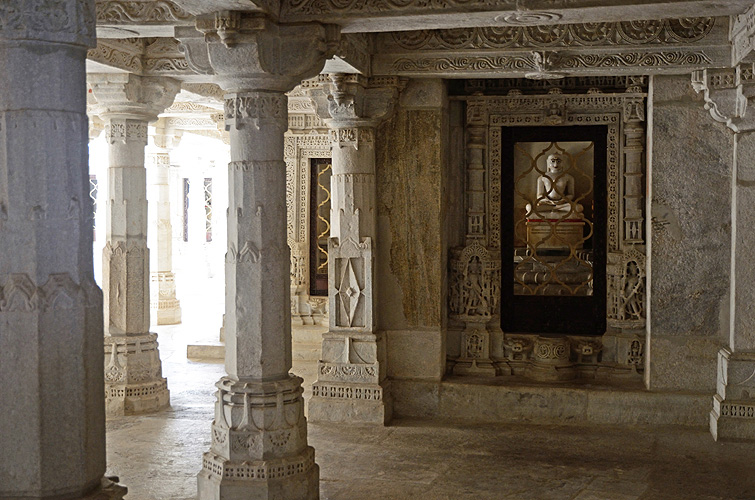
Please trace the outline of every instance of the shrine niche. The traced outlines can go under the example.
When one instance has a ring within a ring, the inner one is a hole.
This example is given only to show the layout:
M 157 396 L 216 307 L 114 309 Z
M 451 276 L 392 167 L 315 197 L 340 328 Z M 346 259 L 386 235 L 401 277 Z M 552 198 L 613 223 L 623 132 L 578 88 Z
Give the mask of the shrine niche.
M 459 342 L 458 355 L 449 359 L 449 369 L 455 374 L 512 375 L 547 381 L 636 375 L 643 367 L 646 285 L 644 223 L 645 77 L 576 77 L 546 82 L 521 79 L 499 80 L 469 80 L 450 83 L 450 93 L 465 106 L 466 222 L 465 246 L 449 249 L 449 342 Z

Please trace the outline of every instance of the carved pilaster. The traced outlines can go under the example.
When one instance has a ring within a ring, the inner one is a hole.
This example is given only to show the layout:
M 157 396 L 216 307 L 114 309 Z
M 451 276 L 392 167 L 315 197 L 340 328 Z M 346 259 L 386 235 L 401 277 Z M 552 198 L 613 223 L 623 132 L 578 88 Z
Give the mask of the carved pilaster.
M 708 109 L 715 120 L 725 124 L 735 133 L 733 159 L 731 206 L 732 233 L 731 256 L 729 342 L 718 354 L 717 388 L 710 417 L 710 429 L 715 439 L 742 439 L 755 440 L 755 334 L 752 327 L 755 322 L 755 312 L 752 307 L 755 296 L 752 285 L 755 275 L 755 267 L 752 263 L 751 250 L 755 244 L 755 237 L 751 229 L 755 213 L 755 169 L 751 160 L 755 154 L 755 113 L 748 108 L 753 105 L 752 98 L 755 94 L 755 69 L 752 64 L 741 64 L 735 68 L 718 70 L 705 70 L 693 73 L 693 85 L 696 91 L 702 92 Z
M 224 124 L 230 134 L 231 158 L 229 173 L 228 251 L 226 257 L 226 303 L 225 328 L 227 376 L 219 381 L 213 428 L 213 446 L 204 456 L 198 479 L 199 499 L 283 498 L 316 499 L 319 495 L 319 470 L 314 461 L 314 451 L 307 443 L 301 384 L 302 379 L 291 376 L 291 323 L 288 315 L 290 295 L 290 256 L 286 235 L 286 169 L 284 159 L 284 133 L 288 127 L 286 93 L 303 79 L 319 73 L 329 53 L 328 47 L 337 41 L 337 31 L 318 24 L 280 26 L 255 13 L 221 12 L 197 20 L 197 30 L 175 29 L 190 65 L 196 71 L 212 75 L 229 93 L 225 95 Z
M 29 498 L 122 499 L 127 490 L 103 478 L 105 467 L 105 436 L 102 328 L 102 293 L 94 280 L 92 265 L 92 202 L 89 196 L 85 86 L 85 48 L 94 44 L 94 4 L 89 1 L 42 2 L 34 0 L 0 1 L 0 56 L 3 84 L 0 93 L 0 327 L 0 396 L 2 403 L 0 431 L 0 498 Z
M 106 122 L 106 137 L 109 149 L 108 190 L 106 244 L 103 253 L 103 276 L 105 323 L 105 352 L 110 354 L 112 362 L 129 372 L 131 363 L 147 366 L 144 377 L 137 382 L 132 378 L 108 379 L 108 366 L 105 370 L 107 415 L 119 415 L 159 410 L 169 404 L 169 394 L 165 380 L 162 376 L 157 341 L 142 344 L 138 340 L 150 335 L 150 258 L 147 246 L 147 215 L 145 149 L 147 142 L 147 123 L 156 119 L 159 112 L 170 105 L 179 89 L 179 84 L 174 80 L 115 74 L 95 75 L 89 76 L 89 83 L 96 102 L 92 107 Z
M 385 357 L 385 341 L 375 322 L 375 281 L 374 256 L 377 232 L 375 161 L 375 126 L 391 113 L 403 83 L 399 79 L 387 77 L 368 79 L 358 75 L 333 74 L 321 89 L 310 92 L 317 109 L 330 129 L 333 162 L 330 241 L 328 246 L 329 302 L 329 332 L 323 336 L 322 357 L 309 406 L 311 420 L 361 422 L 382 424 L 390 420 L 392 403 L 386 378 Z M 361 397 L 367 393 L 380 396 L 375 398 Z M 367 378 L 365 369 L 372 374 Z

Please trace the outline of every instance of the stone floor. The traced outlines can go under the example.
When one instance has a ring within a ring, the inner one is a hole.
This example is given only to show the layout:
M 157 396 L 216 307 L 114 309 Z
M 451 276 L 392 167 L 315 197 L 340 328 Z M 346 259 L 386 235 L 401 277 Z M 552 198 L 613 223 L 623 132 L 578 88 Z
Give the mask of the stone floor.
M 716 443 L 704 429 L 507 425 L 481 426 L 398 419 L 385 428 L 309 424 L 309 434 L 320 468 L 322 500 L 445 499 L 592 500 L 669 499 L 755 499 L 755 444 Z M 219 305 L 198 304 L 184 298 L 184 325 L 157 327 L 163 367 L 171 392 L 171 408 L 157 414 L 108 420 L 108 475 L 117 475 L 130 490 L 126 500 L 182 500 L 195 498 L 196 480 L 203 452 L 209 449 L 215 383 L 224 372 L 222 364 L 187 361 L 185 344 L 203 339 L 216 339 L 220 321 Z M 311 384 L 312 367 L 297 362 L 295 369 L 303 372 Z

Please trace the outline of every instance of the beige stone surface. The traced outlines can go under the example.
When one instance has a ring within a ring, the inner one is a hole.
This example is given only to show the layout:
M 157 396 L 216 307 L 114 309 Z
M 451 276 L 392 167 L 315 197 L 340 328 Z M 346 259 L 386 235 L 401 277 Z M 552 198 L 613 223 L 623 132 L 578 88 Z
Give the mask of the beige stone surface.
M 401 291 L 403 316 L 379 304 L 379 324 L 381 329 L 402 329 L 413 326 L 440 326 L 443 307 L 442 283 L 446 265 L 443 259 L 442 245 L 441 178 L 443 156 L 441 145 L 441 112 L 437 110 L 409 110 L 399 109 L 393 119 L 379 128 L 379 134 L 383 139 L 377 146 L 379 237 L 382 243 L 386 231 L 390 232 L 390 262 L 380 261 L 376 264 L 382 272 L 394 275 Z M 391 289 L 379 283 L 380 297 L 391 295 Z
M 646 374 L 649 387 L 656 389 L 715 389 L 716 343 L 722 346 L 728 334 L 731 216 L 730 212 L 733 134 L 722 125 L 713 121 L 704 107 L 702 98 L 693 92 L 688 75 L 673 76 L 654 76 L 652 84 L 652 162 L 649 167 L 651 191 L 650 206 L 651 213 L 650 236 L 651 241 L 649 293 L 650 369 Z
M 428 379 L 440 380 L 445 370 L 444 340 L 445 334 L 440 328 L 432 330 L 394 330 L 385 332 L 387 352 L 388 375 L 392 378 Z

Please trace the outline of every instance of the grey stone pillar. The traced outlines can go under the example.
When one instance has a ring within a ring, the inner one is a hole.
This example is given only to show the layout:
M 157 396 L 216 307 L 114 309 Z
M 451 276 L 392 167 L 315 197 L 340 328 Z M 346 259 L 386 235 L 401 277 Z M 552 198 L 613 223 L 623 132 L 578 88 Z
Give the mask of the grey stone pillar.
M 169 106 L 179 89 L 178 81 L 165 78 L 149 78 L 126 74 L 89 75 L 89 82 L 98 105 L 95 110 L 106 123 L 106 136 L 109 147 L 108 190 L 106 244 L 103 253 L 103 285 L 104 295 L 106 411 L 108 415 L 120 415 L 156 411 L 170 404 L 166 378 L 162 377 L 156 334 L 150 333 L 149 282 L 149 251 L 147 247 L 147 216 L 145 150 L 147 143 L 147 123 L 157 119 L 157 114 Z
M 175 275 L 172 270 L 172 232 L 169 179 L 170 159 L 170 151 L 177 146 L 180 139 L 176 134 L 166 130 L 158 124 L 153 135 L 153 147 L 147 154 L 149 167 L 157 194 L 155 213 L 151 218 L 154 222 L 153 226 L 156 231 L 155 243 L 153 247 L 150 277 L 151 284 L 150 293 L 150 309 L 158 325 L 169 325 L 181 323 L 181 309 L 180 302 L 176 297 Z
M 122 499 L 125 489 L 105 480 L 105 448 L 101 292 L 94 281 L 92 263 L 92 206 L 88 191 L 85 59 L 87 47 L 95 46 L 94 1 L 45 2 L 16 0 L 0 4 L 0 136 L 0 381 L 0 405 L 0 499 Z
M 717 385 L 710 417 L 710 430 L 715 439 L 755 440 L 755 309 L 753 305 L 755 301 L 755 262 L 752 257 L 752 250 L 755 246 L 755 124 L 755 111 L 748 108 L 755 105 L 750 99 L 755 93 L 755 65 L 743 64 L 731 69 L 697 71 L 693 76 L 693 84 L 696 90 L 704 95 L 706 106 L 715 120 L 724 123 L 735 133 L 732 155 L 731 206 L 731 243 L 728 342 L 718 353 Z
M 377 328 L 375 314 L 375 271 L 374 260 L 377 219 L 375 165 L 375 128 L 392 110 L 398 95 L 399 82 L 397 78 L 383 78 L 371 81 L 359 75 L 331 74 L 332 83 L 325 85 L 320 96 L 313 92 L 314 101 L 330 130 L 332 144 L 331 217 L 331 232 L 328 246 L 329 316 L 329 332 L 323 335 L 322 356 L 309 405 L 309 418 L 313 421 L 334 421 L 383 424 L 391 419 L 392 405 L 386 371 L 385 338 Z
M 305 78 L 316 75 L 322 67 L 335 33 L 318 24 L 278 26 L 258 15 L 234 12 L 226 12 L 197 19 L 197 30 L 176 28 L 176 35 L 182 43 L 191 68 L 216 75 L 217 82 L 227 91 L 225 103 L 225 127 L 230 133 L 228 248 L 226 256 L 226 373 L 217 384 L 217 401 L 212 429 L 212 447 L 203 457 L 203 468 L 198 477 L 199 499 L 319 499 L 319 470 L 314 461 L 314 449 L 308 445 L 300 377 L 290 375 L 292 353 L 289 307 L 289 250 L 286 239 L 286 171 L 283 153 L 284 133 L 287 128 L 287 92 Z

